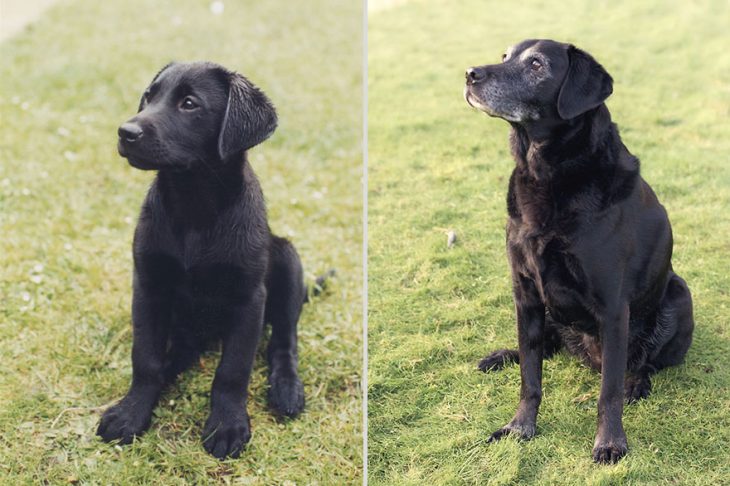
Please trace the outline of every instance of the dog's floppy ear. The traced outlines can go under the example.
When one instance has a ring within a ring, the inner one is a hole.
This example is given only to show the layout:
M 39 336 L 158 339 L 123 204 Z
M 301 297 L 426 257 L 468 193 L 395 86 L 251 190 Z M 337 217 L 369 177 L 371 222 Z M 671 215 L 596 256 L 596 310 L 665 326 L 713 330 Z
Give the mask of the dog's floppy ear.
M 600 64 L 587 53 L 571 45 L 568 47 L 569 67 L 558 96 L 557 105 L 558 114 L 565 120 L 573 118 L 603 103 L 612 92 L 612 78 Z
M 157 72 L 153 79 L 150 83 L 149 86 L 151 86 L 160 76 L 163 72 L 175 64 L 177 64 L 174 62 L 170 62 Z M 137 113 L 141 112 L 144 106 L 145 96 L 144 92 L 140 99 L 140 100 Z M 147 92 L 146 90 L 145 93 Z
M 241 75 L 237 73 L 230 73 L 228 101 L 219 136 L 218 147 L 220 157 L 224 160 L 234 154 L 240 152 L 245 151 L 267 139 L 275 131 L 277 124 L 277 116 L 273 105 L 264 93 Z

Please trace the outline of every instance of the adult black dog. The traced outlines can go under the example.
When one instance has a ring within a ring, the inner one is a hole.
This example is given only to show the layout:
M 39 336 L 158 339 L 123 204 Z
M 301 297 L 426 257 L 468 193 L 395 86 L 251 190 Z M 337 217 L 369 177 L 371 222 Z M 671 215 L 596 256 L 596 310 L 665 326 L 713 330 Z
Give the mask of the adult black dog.
M 469 68 L 466 72 L 465 99 L 470 105 L 511 123 L 511 149 L 517 164 L 510 179 L 508 195 L 507 247 L 511 266 L 517 322 L 519 350 L 498 350 L 479 362 L 483 371 L 498 369 L 511 360 L 520 362 L 521 380 L 520 402 L 513 420 L 490 436 L 490 441 L 511 433 L 527 439 L 534 435 L 541 396 L 542 361 L 563 346 L 602 373 L 598 410 L 598 428 L 592 458 L 599 463 L 616 462 L 629 450 L 622 422 L 624 395 L 628 402 L 648 396 L 651 386 L 650 375 L 663 368 L 681 363 L 690 345 L 694 328 L 691 295 L 684 281 L 671 270 L 672 234 L 666 212 L 647 183 L 639 176 L 639 161 L 624 147 L 604 101 L 612 92 L 612 78 L 589 54 L 573 46 L 548 40 L 526 40 L 509 49 L 500 64 Z
M 119 127 L 118 151 L 136 168 L 159 171 L 143 204 L 134 239 L 132 384 L 126 396 L 103 414 L 97 433 L 106 441 L 117 439 L 126 444 L 147 429 L 162 389 L 195 361 L 211 340 L 222 340 L 222 355 L 211 389 L 211 412 L 203 430 L 204 448 L 216 458 L 237 457 L 250 438 L 250 426 L 246 408 L 248 382 L 264 322 L 271 322 L 272 332 L 267 352 L 269 367 L 269 404 L 273 411 L 284 416 L 297 416 L 304 408 L 303 386 L 297 374 L 297 323 L 306 294 L 300 260 L 293 246 L 287 240 L 273 235 L 269 229 L 262 192 L 245 152 L 271 136 L 277 124 L 277 116 L 269 99 L 247 79 L 214 63 L 169 64 L 155 77 L 141 99 L 138 114 Z

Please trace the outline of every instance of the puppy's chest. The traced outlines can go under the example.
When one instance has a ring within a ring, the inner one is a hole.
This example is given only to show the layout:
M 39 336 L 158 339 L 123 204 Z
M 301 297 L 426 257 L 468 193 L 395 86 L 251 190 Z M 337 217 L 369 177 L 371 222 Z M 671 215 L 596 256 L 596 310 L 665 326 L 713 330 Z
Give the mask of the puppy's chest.
M 265 265 L 261 257 L 244 247 L 206 233 L 189 231 L 181 235 L 168 234 L 163 243 L 155 248 L 148 248 L 141 252 L 136 259 L 136 269 L 139 278 L 150 287 L 170 290 L 179 304 L 201 304 L 222 305 L 244 301 L 247 297 L 249 290 L 262 280 L 265 269 Z

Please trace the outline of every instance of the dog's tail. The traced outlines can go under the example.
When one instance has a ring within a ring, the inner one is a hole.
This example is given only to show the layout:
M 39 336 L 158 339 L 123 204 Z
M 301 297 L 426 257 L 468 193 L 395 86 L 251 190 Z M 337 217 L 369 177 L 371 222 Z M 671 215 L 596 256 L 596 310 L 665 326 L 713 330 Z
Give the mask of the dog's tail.
M 316 278 L 314 284 L 306 286 L 306 290 L 304 298 L 304 303 L 310 302 L 310 296 L 315 297 L 321 294 L 325 290 L 328 279 L 336 275 L 335 269 L 331 269 Z

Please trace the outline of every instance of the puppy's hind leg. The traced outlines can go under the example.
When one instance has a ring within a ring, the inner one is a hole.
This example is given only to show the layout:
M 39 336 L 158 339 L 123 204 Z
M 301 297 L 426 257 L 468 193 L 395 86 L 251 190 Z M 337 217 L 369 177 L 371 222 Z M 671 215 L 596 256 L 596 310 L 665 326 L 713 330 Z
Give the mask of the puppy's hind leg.
M 306 289 L 303 282 L 303 272 L 299 258 L 292 244 L 285 239 L 274 236 L 270 255 L 270 266 L 267 284 L 268 292 L 264 321 L 272 323 L 272 331 L 267 353 L 269 368 L 269 383 L 268 402 L 273 411 L 281 416 L 296 417 L 304 408 L 304 392 L 302 383 L 298 376 L 297 324 L 306 295 Z
M 165 384 L 168 385 L 174 383 L 178 376 L 189 368 L 198 361 L 200 354 L 200 349 L 189 342 L 185 336 L 173 335 L 167 353 L 164 369 Z
M 519 352 L 515 349 L 499 349 L 482 358 L 478 364 L 478 369 L 483 372 L 497 371 L 512 363 L 519 363 Z M 547 313 L 546 316 L 543 349 L 543 358 L 548 359 L 554 355 L 562 346 L 562 342 L 555 323 Z

